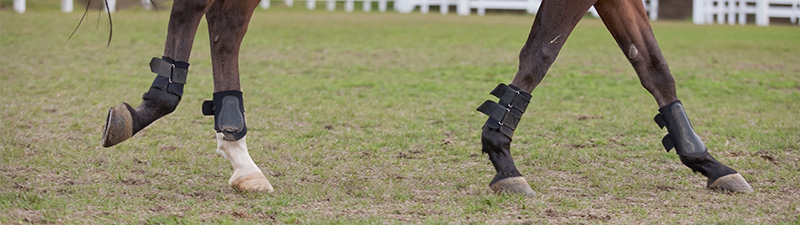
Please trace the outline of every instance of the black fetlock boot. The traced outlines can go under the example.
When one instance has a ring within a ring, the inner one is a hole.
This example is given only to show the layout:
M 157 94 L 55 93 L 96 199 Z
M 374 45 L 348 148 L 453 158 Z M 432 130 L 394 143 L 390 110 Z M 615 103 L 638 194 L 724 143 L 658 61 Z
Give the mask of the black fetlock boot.
M 694 131 L 683 107 L 679 100 L 659 109 L 660 114 L 656 115 L 655 120 L 658 125 L 662 128 L 666 126 L 669 133 L 662 139 L 662 143 L 668 152 L 674 147 L 683 164 L 690 168 L 695 172 L 699 172 L 708 178 L 707 187 L 711 189 L 732 191 L 733 192 L 753 192 L 750 186 L 737 171 L 720 163 L 709 154 L 706 147 L 699 137 Z
M 189 64 L 185 62 L 176 61 L 168 57 L 153 58 L 150 63 L 150 67 L 152 72 L 157 74 L 148 92 L 143 95 L 143 102 L 139 107 L 135 108 L 124 102 L 116 107 L 109 109 L 106 122 L 103 133 L 103 146 L 108 147 L 112 146 L 130 138 L 139 131 L 156 120 L 174 111 L 181 99 L 183 93 L 183 89 L 187 76 Z
M 500 84 L 490 93 L 499 98 L 498 103 L 488 100 L 481 105 L 477 110 L 489 116 L 482 129 L 482 152 L 489 154 L 489 158 L 497 172 L 496 176 L 493 178 L 489 185 L 492 190 L 496 193 L 514 193 L 523 194 L 529 196 L 534 196 L 535 194 L 525 179 L 517 169 L 511 156 L 510 151 L 510 144 L 512 140 L 513 133 L 530 101 L 531 95 L 512 85 Z

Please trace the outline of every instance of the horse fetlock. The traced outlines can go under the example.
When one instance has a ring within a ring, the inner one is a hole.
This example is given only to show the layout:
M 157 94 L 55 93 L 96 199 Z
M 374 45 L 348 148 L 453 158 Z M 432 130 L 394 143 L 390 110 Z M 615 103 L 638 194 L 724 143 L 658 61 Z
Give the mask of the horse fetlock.
M 203 102 L 203 115 L 214 115 L 214 120 L 215 130 L 219 133 L 223 134 L 225 140 L 232 141 L 238 140 L 242 138 L 246 135 L 247 131 L 244 113 L 243 99 L 241 91 L 221 91 L 213 94 L 213 100 Z
M 132 113 L 134 117 L 134 130 L 137 131 L 142 129 L 156 120 L 174 111 L 182 98 L 184 86 L 186 82 L 189 64 L 185 62 L 176 61 L 168 57 L 152 58 L 150 64 L 151 72 L 158 74 L 154 79 L 149 90 L 142 97 L 143 101 L 141 105 Z
M 141 109 L 143 109 L 138 111 L 146 110 L 159 117 L 166 115 L 173 112 L 176 109 L 180 102 L 181 98 L 180 96 L 170 93 L 165 90 L 155 88 L 151 87 L 149 91 L 144 94 L 142 98 L 143 100 Z

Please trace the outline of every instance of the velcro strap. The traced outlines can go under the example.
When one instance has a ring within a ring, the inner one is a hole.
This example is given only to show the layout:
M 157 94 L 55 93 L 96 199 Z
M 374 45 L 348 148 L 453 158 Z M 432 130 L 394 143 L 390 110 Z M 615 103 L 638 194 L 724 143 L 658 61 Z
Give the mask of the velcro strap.
M 491 118 L 497 121 L 503 121 L 505 115 L 508 111 L 505 107 L 501 105 L 490 100 L 486 100 L 482 105 L 477 108 L 477 110 L 487 115 Z
M 153 57 L 155 58 L 151 59 L 150 66 L 152 72 L 164 77 L 168 78 L 169 83 L 185 84 L 187 79 L 188 69 L 184 68 L 176 67 L 176 63 L 171 63 L 159 58 Z
M 502 125 L 511 129 L 511 130 L 515 130 L 517 126 L 520 121 L 520 117 L 515 115 L 514 114 L 509 112 L 508 114 L 507 112 L 503 119 L 501 124 L 499 125 Z
M 666 151 L 668 152 L 675 147 L 675 145 L 671 138 L 669 134 L 668 134 L 662 138 L 662 143 L 665 148 Z
M 213 116 L 214 114 L 214 105 L 213 100 L 207 100 L 202 103 L 202 111 L 203 115 L 208 116 Z
M 668 124 L 664 118 L 661 114 L 657 114 L 654 118 L 655 122 L 657 123 L 661 130 L 662 129 Z
M 509 138 L 513 138 L 514 130 L 506 126 L 501 126 L 499 129 L 499 131 Z
M 508 86 L 505 84 L 501 83 L 499 84 L 489 93 L 497 97 L 502 99 L 504 96 L 506 92 L 511 91 L 513 92 L 513 90 Z
M 520 114 L 525 112 L 526 109 L 530 101 L 530 97 L 527 98 L 529 99 L 525 99 L 525 96 L 522 94 L 518 94 L 508 107 L 513 109 L 517 109 L 518 110 Z

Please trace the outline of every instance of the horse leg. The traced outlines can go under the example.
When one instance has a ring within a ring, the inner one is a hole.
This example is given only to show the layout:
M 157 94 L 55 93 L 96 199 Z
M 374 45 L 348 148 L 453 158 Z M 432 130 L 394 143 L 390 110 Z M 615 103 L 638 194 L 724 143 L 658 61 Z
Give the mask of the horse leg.
M 726 166 L 716 160 L 708 153 L 707 148 L 693 129 L 681 102 L 677 98 L 674 80 L 653 34 L 641 1 L 617 0 L 600 0 L 594 5 L 603 21 L 634 68 L 642 84 L 652 95 L 660 108 L 660 112 L 655 119 L 660 127 L 667 126 L 668 134 L 662 141 L 667 151 L 674 147 L 683 164 L 695 171 L 708 177 L 707 188 L 725 190 L 736 192 L 752 192 L 752 188 L 737 171 Z
M 156 120 L 174 111 L 181 99 L 189 65 L 188 61 L 196 31 L 200 20 L 205 12 L 214 0 L 204 1 L 175 1 L 171 13 L 163 58 L 153 58 L 150 63 L 151 71 L 157 74 L 148 92 L 143 95 L 143 102 L 135 109 L 127 103 L 123 103 L 109 110 L 103 133 L 103 147 L 109 147 L 126 140 Z
M 246 33 L 248 24 L 254 11 L 260 0 L 217 0 L 206 13 L 211 43 L 211 50 L 214 85 L 213 101 L 204 103 L 204 114 L 214 115 L 216 135 L 218 146 L 217 151 L 227 158 L 232 164 L 234 171 L 229 181 L 229 185 L 238 191 L 263 191 L 272 192 L 273 188 L 263 173 L 250 157 L 246 144 L 245 136 L 247 131 L 244 116 L 244 107 L 239 79 L 238 61 L 240 45 Z
M 477 109 L 490 116 L 482 128 L 482 151 L 488 155 L 497 173 L 489 184 L 490 188 L 496 193 L 516 193 L 533 196 L 534 192 L 516 167 L 510 153 L 510 145 L 514 131 L 531 98 L 530 94 L 541 81 L 555 59 L 570 33 L 596 0 L 544 0 L 537 14 L 528 38 L 519 55 L 519 69 L 510 85 L 500 84 L 491 93 L 499 98 L 498 103 L 487 101 Z

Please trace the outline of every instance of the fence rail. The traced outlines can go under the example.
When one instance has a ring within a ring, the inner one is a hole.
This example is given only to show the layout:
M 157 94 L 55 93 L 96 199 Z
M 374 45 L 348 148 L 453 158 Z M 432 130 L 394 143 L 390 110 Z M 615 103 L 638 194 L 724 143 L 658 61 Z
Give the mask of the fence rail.
M 770 18 L 788 18 L 791 23 L 798 23 L 800 26 L 800 0 L 694 0 L 693 5 L 693 22 L 696 24 L 738 24 L 743 25 L 747 23 L 748 17 L 752 16 L 755 20 L 755 24 L 759 26 L 768 26 Z

